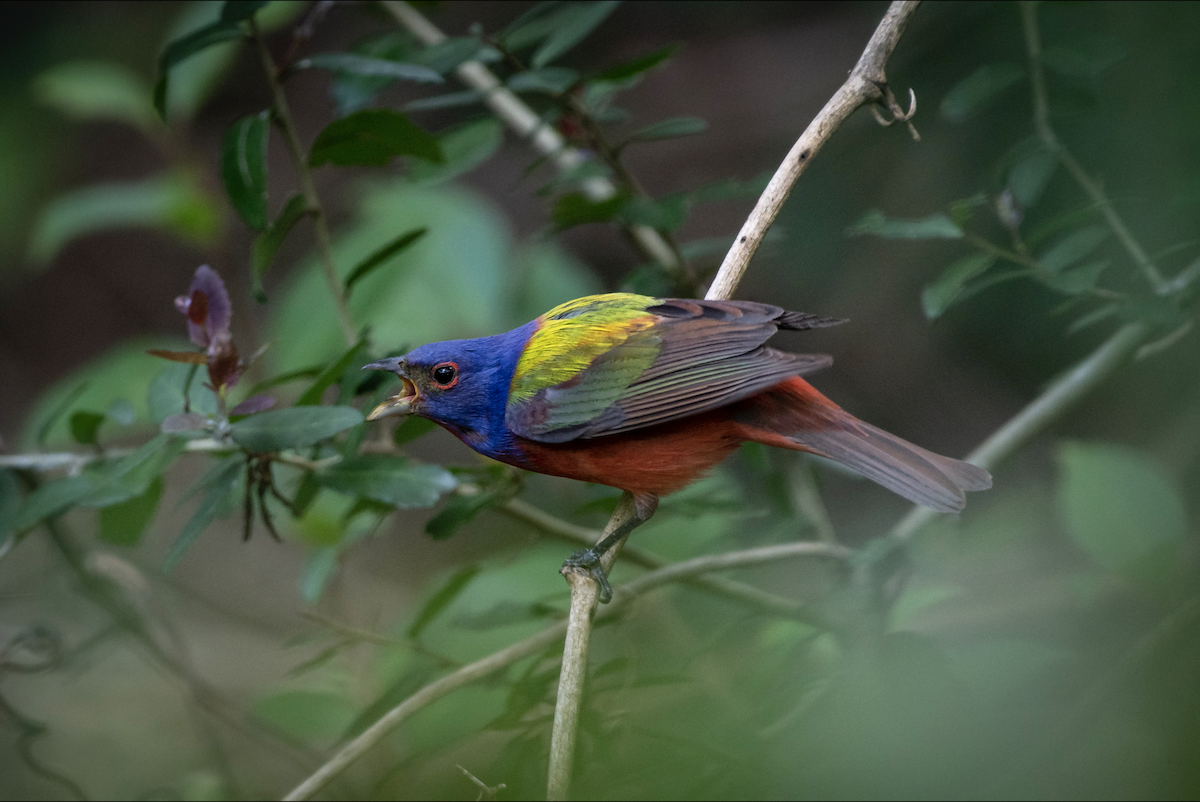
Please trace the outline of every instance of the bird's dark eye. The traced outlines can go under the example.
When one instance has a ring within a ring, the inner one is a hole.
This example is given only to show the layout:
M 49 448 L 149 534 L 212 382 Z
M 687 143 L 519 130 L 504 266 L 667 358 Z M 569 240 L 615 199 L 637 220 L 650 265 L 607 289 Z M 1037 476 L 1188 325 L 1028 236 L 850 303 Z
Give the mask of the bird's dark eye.
M 457 383 L 458 377 L 458 365 L 452 362 L 446 362 L 436 365 L 433 369 L 431 375 L 434 382 L 440 389 L 447 389 Z

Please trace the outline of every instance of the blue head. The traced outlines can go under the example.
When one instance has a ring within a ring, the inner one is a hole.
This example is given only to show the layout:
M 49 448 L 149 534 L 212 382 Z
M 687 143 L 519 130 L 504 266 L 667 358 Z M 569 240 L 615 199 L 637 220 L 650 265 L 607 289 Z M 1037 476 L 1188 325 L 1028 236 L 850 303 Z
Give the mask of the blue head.
M 430 419 L 453 433 L 478 452 L 494 458 L 512 455 L 515 445 L 504 421 L 509 389 L 516 364 L 533 329 L 532 323 L 504 334 L 467 340 L 443 341 L 422 346 L 401 357 L 379 360 L 363 367 L 394 372 L 403 382 L 399 393 L 378 406 L 368 415 L 368 421 L 396 415 L 413 414 Z

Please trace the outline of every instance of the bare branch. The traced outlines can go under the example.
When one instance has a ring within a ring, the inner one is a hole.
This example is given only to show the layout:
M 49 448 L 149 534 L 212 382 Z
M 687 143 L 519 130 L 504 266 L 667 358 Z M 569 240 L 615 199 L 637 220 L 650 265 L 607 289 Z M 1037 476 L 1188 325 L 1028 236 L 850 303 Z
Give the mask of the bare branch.
M 814 156 L 850 114 L 864 104 L 885 101 L 887 97 L 880 87 L 886 87 L 885 66 L 918 3 L 912 0 L 896 0 L 891 5 L 848 78 L 804 131 L 773 176 L 727 254 L 705 298 L 715 300 L 730 299 L 750 262 L 798 179 Z

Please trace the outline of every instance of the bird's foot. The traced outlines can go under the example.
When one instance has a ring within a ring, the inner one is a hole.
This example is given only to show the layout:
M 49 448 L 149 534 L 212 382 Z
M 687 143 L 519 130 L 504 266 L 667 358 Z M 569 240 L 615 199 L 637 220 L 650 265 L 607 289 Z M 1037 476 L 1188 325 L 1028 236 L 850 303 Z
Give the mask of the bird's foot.
M 601 554 L 592 549 L 586 549 L 574 553 L 564 561 L 563 568 L 564 572 L 568 569 L 574 569 L 586 572 L 598 583 L 600 591 L 598 600 L 602 604 L 607 604 L 612 600 L 613 592 L 603 569 L 601 561 Z

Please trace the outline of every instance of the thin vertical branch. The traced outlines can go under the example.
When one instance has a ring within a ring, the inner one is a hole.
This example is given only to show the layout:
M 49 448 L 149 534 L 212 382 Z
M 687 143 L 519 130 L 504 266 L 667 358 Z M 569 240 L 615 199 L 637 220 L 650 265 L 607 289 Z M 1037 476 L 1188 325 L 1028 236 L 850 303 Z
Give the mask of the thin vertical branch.
M 332 250 L 327 218 L 313 182 L 311 170 L 307 162 L 286 97 L 279 79 L 279 72 L 253 20 L 251 20 L 252 35 L 263 69 L 272 92 L 275 118 L 278 122 L 297 172 L 303 196 L 308 210 L 312 215 L 320 263 L 345 341 L 350 346 L 358 340 Z
M 1100 209 L 1104 219 L 1135 263 L 1141 269 L 1152 288 L 1160 294 L 1168 291 L 1168 285 L 1154 263 L 1131 233 L 1100 186 L 1091 178 L 1058 137 L 1051 124 L 1045 78 L 1041 60 L 1042 52 L 1037 16 L 1036 3 L 1025 0 L 1019 3 L 1028 58 L 1033 98 L 1033 112 L 1035 129 L 1046 147 L 1057 157 L 1091 201 Z

